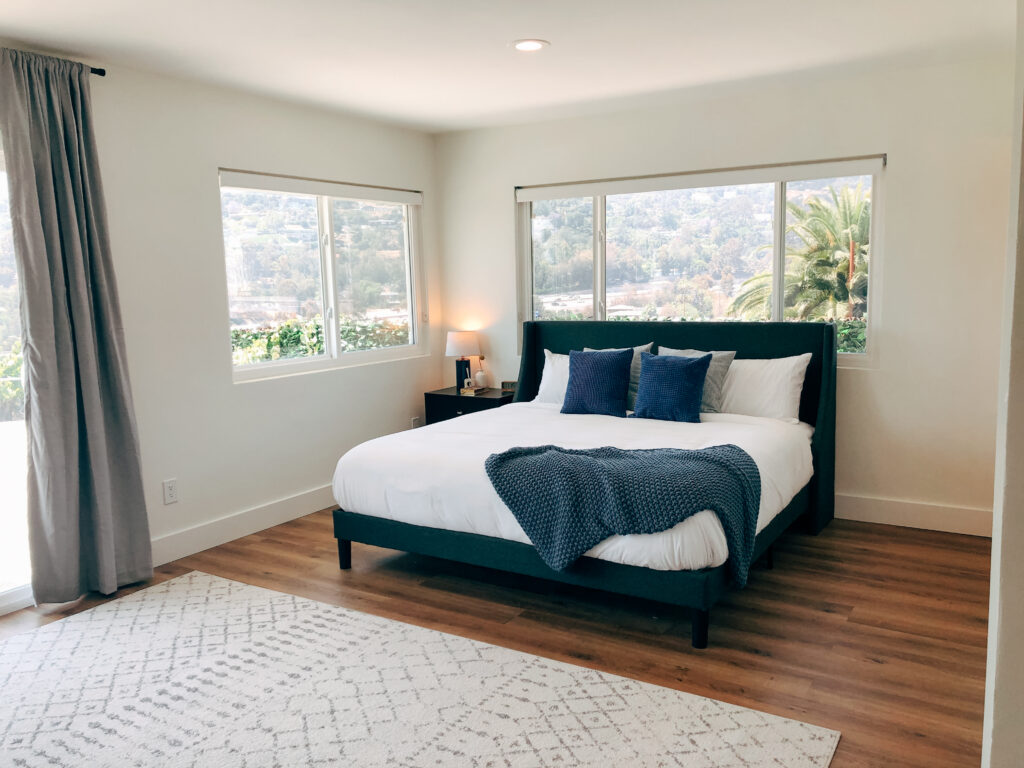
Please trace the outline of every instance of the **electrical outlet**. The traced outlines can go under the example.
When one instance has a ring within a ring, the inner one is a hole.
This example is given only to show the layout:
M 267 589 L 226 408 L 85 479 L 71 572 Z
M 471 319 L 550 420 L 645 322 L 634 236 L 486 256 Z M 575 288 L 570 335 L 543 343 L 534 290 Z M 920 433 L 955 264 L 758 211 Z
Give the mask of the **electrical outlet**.
M 173 504 L 178 502 L 178 492 L 177 479 L 173 478 L 163 481 L 163 501 L 165 505 Z
M 410 419 L 410 428 L 413 429 L 417 428 L 421 426 L 421 418 L 418 416 L 412 416 Z

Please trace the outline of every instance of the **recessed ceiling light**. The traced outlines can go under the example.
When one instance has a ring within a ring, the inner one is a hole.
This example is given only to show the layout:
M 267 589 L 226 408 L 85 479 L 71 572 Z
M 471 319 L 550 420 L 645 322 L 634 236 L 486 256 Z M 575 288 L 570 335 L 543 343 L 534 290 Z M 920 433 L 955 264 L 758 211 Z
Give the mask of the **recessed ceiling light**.
M 514 41 L 513 46 L 517 51 L 526 52 L 533 52 L 538 51 L 550 45 L 549 41 L 538 39 L 522 39 Z

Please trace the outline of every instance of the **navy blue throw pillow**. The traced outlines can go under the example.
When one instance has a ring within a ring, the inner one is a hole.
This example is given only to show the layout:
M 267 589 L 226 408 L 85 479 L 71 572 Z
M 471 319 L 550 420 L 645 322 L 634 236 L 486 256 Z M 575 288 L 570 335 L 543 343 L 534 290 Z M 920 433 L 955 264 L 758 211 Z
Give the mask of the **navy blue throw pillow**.
M 570 351 L 568 384 L 561 412 L 568 414 L 596 414 L 625 417 L 633 350 L 628 348 L 620 350 L 582 351 Z
M 700 423 L 700 410 L 705 379 L 713 355 L 709 354 L 698 357 L 666 356 L 653 355 L 645 352 L 641 357 L 641 371 L 634 415 L 639 418 L 644 418 L 696 423 Z

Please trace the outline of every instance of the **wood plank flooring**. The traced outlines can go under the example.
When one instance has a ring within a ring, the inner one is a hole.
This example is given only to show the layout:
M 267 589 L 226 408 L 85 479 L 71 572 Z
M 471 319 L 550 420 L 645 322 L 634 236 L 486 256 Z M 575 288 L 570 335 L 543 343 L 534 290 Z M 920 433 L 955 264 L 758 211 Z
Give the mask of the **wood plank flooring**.
M 722 700 L 843 731 L 833 768 L 977 766 L 980 759 L 989 569 L 989 543 L 986 539 L 837 520 L 818 537 L 787 533 L 778 543 L 774 571 L 755 566 L 748 586 L 713 609 L 709 650 L 695 651 L 689 645 L 689 615 L 683 609 L 355 544 L 352 571 L 339 571 L 329 512 L 325 510 L 160 567 L 154 582 L 174 577 L 193 569 Z M 0 618 L 0 638 L 97 605 L 103 598 L 90 597 L 66 606 L 28 609 Z

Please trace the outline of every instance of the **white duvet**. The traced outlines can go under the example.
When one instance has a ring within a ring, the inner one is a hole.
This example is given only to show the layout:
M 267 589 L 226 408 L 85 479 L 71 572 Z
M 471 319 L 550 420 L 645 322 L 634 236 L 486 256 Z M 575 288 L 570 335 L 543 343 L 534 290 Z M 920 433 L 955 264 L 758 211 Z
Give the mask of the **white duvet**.
M 552 444 L 570 448 L 617 447 L 627 449 L 668 447 L 692 449 L 731 443 L 745 450 L 756 463 L 761 475 L 761 498 L 757 530 L 762 530 L 812 477 L 811 426 L 758 417 L 725 414 L 703 414 L 700 424 L 591 415 L 561 415 L 558 404 L 520 403 L 467 415 L 419 429 L 392 434 L 355 446 L 339 460 L 332 485 L 338 506 L 347 511 L 431 527 L 530 543 L 519 524 L 494 490 L 483 467 L 488 455 L 514 447 Z M 660 533 L 609 537 L 588 552 L 589 557 L 660 570 L 694 570 L 723 564 L 729 555 L 723 529 L 715 513 L 705 510 Z

